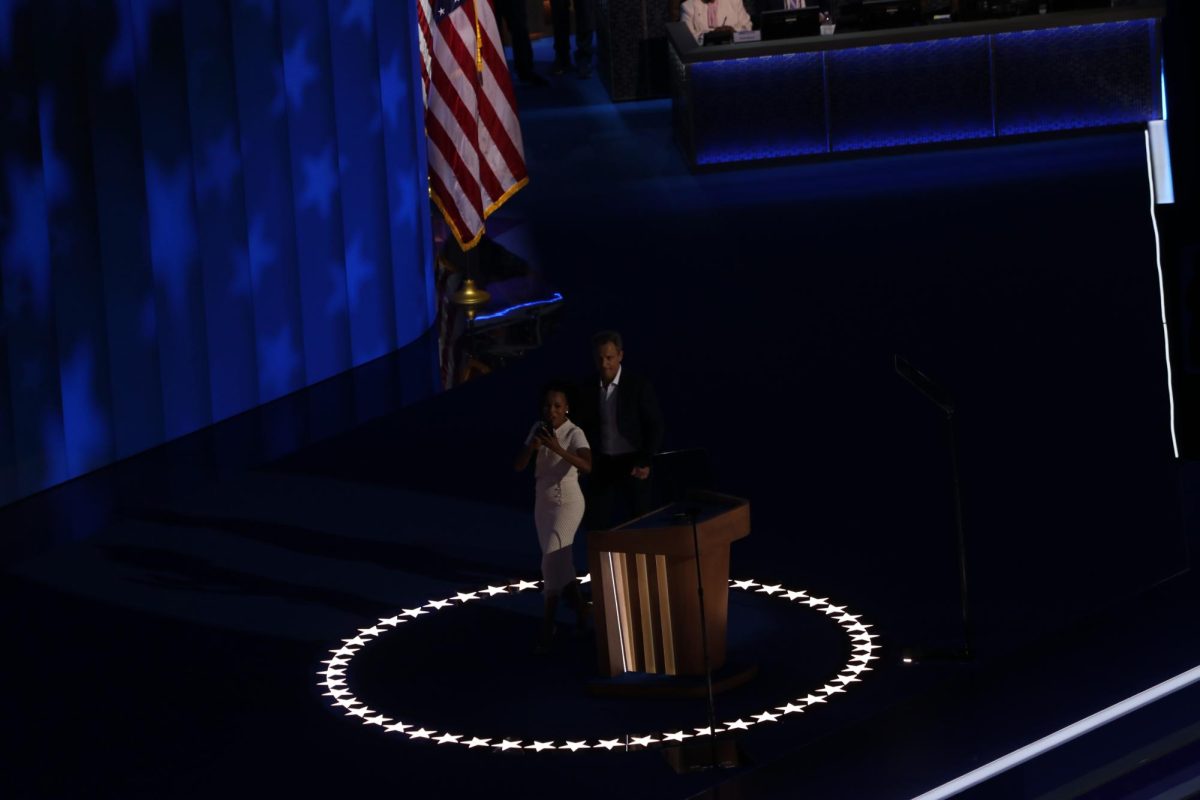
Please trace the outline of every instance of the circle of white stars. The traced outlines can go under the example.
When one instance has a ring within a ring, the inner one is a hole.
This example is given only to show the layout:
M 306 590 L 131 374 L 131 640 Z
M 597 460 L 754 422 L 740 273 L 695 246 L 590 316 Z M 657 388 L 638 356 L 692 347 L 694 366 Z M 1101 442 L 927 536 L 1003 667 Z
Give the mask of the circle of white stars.
M 708 727 L 650 733 L 613 739 L 560 740 L 540 741 L 476 736 L 431 729 L 390 717 L 370 707 L 354 695 L 348 687 L 347 673 L 355 655 L 368 644 L 402 625 L 417 621 L 434 613 L 501 594 L 511 594 L 539 589 L 541 582 L 522 580 L 438 599 L 379 620 L 369 627 L 360 629 L 333 651 L 318 672 L 319 684 L 336 709 L 368 726 L 378 726 L 382 731 L 415 740 L 421 739 L 441 745 L 457 745 L 468 749 L 485 748 L 495 752 L 522 751 L 526 752 L 600 750 L 634 750 L 732 731 L 747 731 L 759 725 L 776 724 L 845 692 L 852 684 L 861 682 L 862 674 L 871 670 L 870 662 L 878 659 L 876 636 L 860 617 L 826 598 L 814 597 L 802 590 L 790 590 L 776 584 L 764 584 L 751 580 L 730 580 L 730 588 L 771 596 L 809 607 L 824 614 L 842 627 L 849 637 L 851 646 L 849 659 L 837 675 L 820 688 L 758 713 L 719 723 L 714 732 Z M 579 580 L 586 584 L 591 577 L 585 575 Z

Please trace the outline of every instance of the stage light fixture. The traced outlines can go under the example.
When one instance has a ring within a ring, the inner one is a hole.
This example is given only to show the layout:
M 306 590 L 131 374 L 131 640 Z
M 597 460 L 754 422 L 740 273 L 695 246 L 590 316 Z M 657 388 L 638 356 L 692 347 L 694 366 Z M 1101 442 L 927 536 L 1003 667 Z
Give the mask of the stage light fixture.
M 345 715 L 359 718 L 364 725 L 376 725 L 386 733 L 402 734 L 410 740 L 424 739 L 439 745 L 459 745 L 469 749 L 482 747 L 501 752 L 516 750 L 539 753 L 554 750 L 579 751 L 593 749 L 640 749 L 711 735 L 708 727 L 694 729 L 695 734 L 682 731 L 626 735 L 621 739 L 601 739 L 576 741 L 499 739 L 428 729 L 391 718 L 360 701 L 347 686 L 353 657 L 365 646 L 402 625 L 433 613 L 487 597 L 538 589 L 541 582 L 523 580 L 500 586 L 491 586 L 471 592 L 460 592 L 447 598 L 430 600 L 422 606 L 380 619 L 370 626 L 359 629 L 352 637 L 342 640 L 342 646 L 329 651 L 331 657 L 321 662 L 324 666 L 318 672 L 319 684 L 335 709 L 340 708 Z M 814 598 L 803 590 L 787 590 L 779 584 L 764 584 L 750 580 L 729 581 L 732 588 L 782 599 L 820 611 L 845 631 L 850 641 L 850 655 L 846 664 L 828 683 L 782 705 L 724 723 L 715 728 L 716 735 L 730 731 L 747 731 L 756 725 L 776 722 L 790 714 L 797 714 L 838 694 L 844 693 L 851 683 L 861 683 L 861 673 L 871 671 L 870 662 L 878 659 L 877 635 L 868 630 L 873 626 L 861 622 L 861 616 L 848 612 L 846 607 L 830 604 L 827 598 Z M 584 575 L 579 582 L 588 583 L 591 576 Z

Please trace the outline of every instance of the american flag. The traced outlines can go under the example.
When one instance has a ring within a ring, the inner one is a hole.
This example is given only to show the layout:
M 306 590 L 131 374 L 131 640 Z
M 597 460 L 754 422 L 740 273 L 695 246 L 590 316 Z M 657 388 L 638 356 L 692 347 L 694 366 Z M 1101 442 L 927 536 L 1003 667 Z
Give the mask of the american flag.
M 428 143 L 430 193 L 460 245 L 468 250 L 482 238 L 485 219 L 528 182 L 514 97 L 491 0 L 418 0 L 418 22 L 421 35 L 422 75 L 425 98 L 425 120 Z

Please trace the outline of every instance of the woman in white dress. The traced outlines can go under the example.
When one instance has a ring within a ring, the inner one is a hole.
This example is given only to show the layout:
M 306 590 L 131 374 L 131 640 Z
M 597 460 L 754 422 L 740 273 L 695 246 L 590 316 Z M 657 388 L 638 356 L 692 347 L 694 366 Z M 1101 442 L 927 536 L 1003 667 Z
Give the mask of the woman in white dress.
M 569 408 L 566 393 L 561 387 L 551 386 L 543 392 L 542 419 L 533 426 L 514 462 L 515 470 L 524 470 L 536 453 L 535 524 L 541 549 L 544 592 L 544 615 L 538 651 L 545 652 L 550 646 L 554 629 L 554 620 L 560 595 L 575 610 L 582 625 L 585 612 L 575 575 L 572 550 L 575 534 L 583 518 L 585 503 L 578 481 L 578 473 L 591 471 L 591 450 L 583 431 L 568 419 Z

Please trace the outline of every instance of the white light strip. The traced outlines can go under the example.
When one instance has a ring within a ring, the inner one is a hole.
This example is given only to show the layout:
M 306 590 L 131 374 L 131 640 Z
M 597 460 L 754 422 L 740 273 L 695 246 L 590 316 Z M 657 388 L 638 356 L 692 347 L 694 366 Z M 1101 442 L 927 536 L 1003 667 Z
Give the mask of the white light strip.
M 1160 301 L 1160 312 L 1164 341 L 1164 351 L 1166 363 L 1170 429 L 1174 456 L 1177 460 L 1179 456 L 1175 425 L 1175 407 L 1173 393 L 1173 379 L 1170 354 L 1169 333 L 1167 322 L 1163 273 L 1161 261 L 1161 244 L 1156 215 L 1155 186 L 1151 150 L 1151 140 L 1150 131 L 1146 130 L 1145 136 L 1148 174 L 1151 195 L 1150 212 L 1155 241 L 1155 251 Z
M 1154 201 L 1157 205 L 1173 204 L 1175 201 L 1167 123 L 1161 120 L 1150 120 L 1148 124 L 1147 131 L 1150 149 L 1153 185 Z
M 1200 665 L 1087 717 L 925 793 L 918 796 L 913 800 L 940 800 L 951 797 L 1053 749 L 1190 685 L 1200 680 Z
M 424 739 L 440 745 L 459 745 L 471 749 L 482 747 L 501 752 L 515 749 L 527 751 L 605 749 L 636 749 L 708 734 L 709 728 L 697 728 L 694 734 L 681 731 L 635 736 L 625 735 L 624 746 L 619 738 L 560 742 L 501 738 L 485 738 L 429 729 L 389 717 L 366 705 L 352 693 L 348 685 L 352 660 L 358 651 L 399 626 L 444 609 L 451 609 L 482 598 L 537 589 L 541 582 L 522 580 L 428 602 L 393 616 L 381 618 L 372 626 L 359 629 L 354 637 L 343 640 L 341 648 L 329 651 L 334 657 L 321 661 L 325 668 L 318 670 L 319 684 L 332 705 L 348 716 L 358 717 L 363 725 L 378 725 L 384 732 L 402 734 L 410 740 Z M 750 579 L 730 582 L 730 587 L 775 596 L 819 611 L 842 628 L 850 640 L 850 657 L 840 672 L 828 683 L 812 692 L 757 714 L 724 723 L 713 732 L 718 734 L 729 730 L 748 730 L 754 725 L 773 723 L 792 714 L 798 714 L 817 704 L 825 704 L 835 694 L 845 693 L 850 684 L 862 682 L 863 673 L 872 671 L 870 661 L 879 660 L 877 638 L 859 616 L 848 612 L 846 607 L 833 605 L 825 598 L 814 598 L 802 590 L 788 590 L 780 585 L 761 584 Z M 590 574 L 579 578 L 583 583 L 590 582 Z M 610 552 L 610 575 L 615 573 Z
M 613 553 L 608 551 L 607 555 L 610 574 L 610 587 L 612 592 L 614 607 L 614 615 L 616 619 L 623 671 L 629 672 L 625 649 L 625 639 L 621 624 L 621 614 L 620 601 L 617 593 L 615 575 Z

